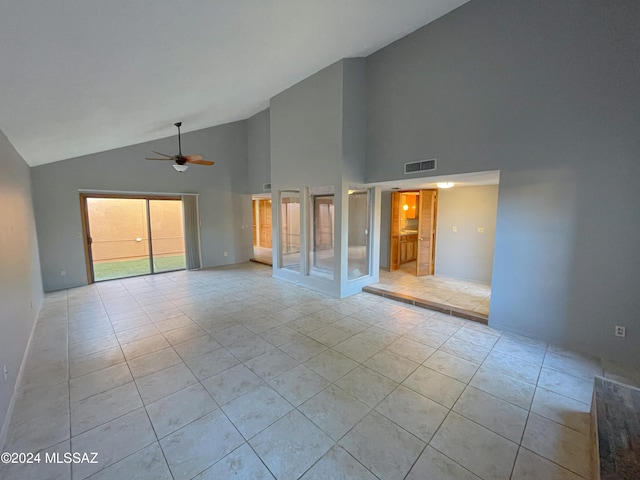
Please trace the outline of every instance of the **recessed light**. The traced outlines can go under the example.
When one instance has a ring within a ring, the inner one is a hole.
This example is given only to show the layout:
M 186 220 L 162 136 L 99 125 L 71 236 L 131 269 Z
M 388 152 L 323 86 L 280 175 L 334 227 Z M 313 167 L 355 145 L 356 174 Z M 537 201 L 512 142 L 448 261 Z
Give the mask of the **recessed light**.
M 438 182 L 437 185 L 438 188 L 445 189 L 451 188 L 455 185 L 454 184 L 453 182 Z

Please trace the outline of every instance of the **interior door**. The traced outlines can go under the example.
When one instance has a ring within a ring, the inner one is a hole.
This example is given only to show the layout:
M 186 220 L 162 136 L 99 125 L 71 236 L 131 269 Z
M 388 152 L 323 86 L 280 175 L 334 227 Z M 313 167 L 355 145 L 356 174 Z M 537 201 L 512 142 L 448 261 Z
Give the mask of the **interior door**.
M 258 246 L 257 242 L 257 238 L 258 210 L 258 200 L 254 200 L 252 201 L 253 223 L 253 247 Z
M 416 276 L 434 275 L 435 243 L 436 214 L 437 206 L 437 190 L 421 190 L 419 197 L 418 245 L 417 250 Z
M 266 248 L 272 248 L 272 215 L 271 200 L 260 200 L 258 209 L 259 213 L 260 237 L 260 246 Z
M 391 214 L 390 237 L 390 246 L 389 244 L 390 256 L 389 267 L 390 271 L 394 271 L 400 269 L 400 222 L 401 194 L 400 192 L 392 192 L 391 197 Z

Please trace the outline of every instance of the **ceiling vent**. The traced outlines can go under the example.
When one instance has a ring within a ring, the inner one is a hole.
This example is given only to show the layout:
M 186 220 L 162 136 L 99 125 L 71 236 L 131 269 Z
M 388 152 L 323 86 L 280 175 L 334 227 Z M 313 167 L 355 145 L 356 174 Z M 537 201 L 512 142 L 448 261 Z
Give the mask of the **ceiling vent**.
M 404 174 L 410 174 L 419 172 L 430 171 L 436 170 L 436 159 L 428 159 L 430 160 L 425 160 L 414 162 L 404 163 Z
M 271 183 L 266 183 L 264 184 L 263 185 L 263 191 L 271 191 Z

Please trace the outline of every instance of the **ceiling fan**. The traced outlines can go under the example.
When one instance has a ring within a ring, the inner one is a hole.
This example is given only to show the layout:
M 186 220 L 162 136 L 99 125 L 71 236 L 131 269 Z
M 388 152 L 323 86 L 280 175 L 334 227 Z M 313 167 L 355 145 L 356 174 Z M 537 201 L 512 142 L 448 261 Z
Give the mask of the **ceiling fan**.
M 164 160 L 175 161 L 174 168 L 179 172 L 183 172 L 189 168 L 187 164 L 210 165 L 208 166 L 214 165 L 215 162 L 202 159 L 204 158 L 200 154 L 188 155 L 182 155 L 181 148 L 181 139 L 180 128 L 183 122 L 178 122 L 174 124 L 178 129 L 178 133 L 179 153 L 176 155 L 169 155 L 155 151 L 152 152 L 165 158 L 145 158 L 148 160 Z

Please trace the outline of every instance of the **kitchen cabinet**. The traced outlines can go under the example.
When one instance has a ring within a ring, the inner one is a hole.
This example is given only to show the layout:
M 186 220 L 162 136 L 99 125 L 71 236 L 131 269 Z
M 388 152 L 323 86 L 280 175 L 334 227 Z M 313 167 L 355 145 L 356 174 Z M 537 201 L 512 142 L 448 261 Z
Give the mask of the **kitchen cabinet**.
M 417 246 L 418 238 L 417 234 L 400 234 L 400 264 L 407 263 L 416 260 L 417 256 Z

